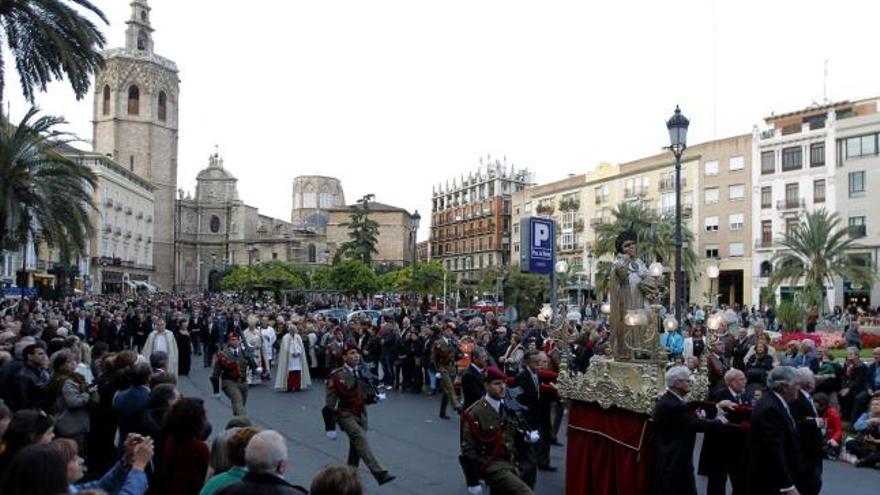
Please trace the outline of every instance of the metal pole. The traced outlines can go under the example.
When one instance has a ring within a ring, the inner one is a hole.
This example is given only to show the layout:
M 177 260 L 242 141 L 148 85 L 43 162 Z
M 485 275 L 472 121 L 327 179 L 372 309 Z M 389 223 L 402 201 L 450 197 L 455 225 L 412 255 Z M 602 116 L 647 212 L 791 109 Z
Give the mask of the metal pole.
M 681 227 L 681 151 L 674 150 L 676 159 L 675 170 L 675 188 L 676 192 L 675 207 L 675 316 L 680 325 L 682 324 L 683 294 L 682 234 Z
M 444 269 L 443 282 L 443 313 L 444 315 L 448 312 L 447 285 L 447 273 Z
M 556 280 L 555 266 L 554 270 L 550 272 L 550 299 L 551 309 L 550 318 L 548 323 L 553 323 L 556 311 L 557 299 Z

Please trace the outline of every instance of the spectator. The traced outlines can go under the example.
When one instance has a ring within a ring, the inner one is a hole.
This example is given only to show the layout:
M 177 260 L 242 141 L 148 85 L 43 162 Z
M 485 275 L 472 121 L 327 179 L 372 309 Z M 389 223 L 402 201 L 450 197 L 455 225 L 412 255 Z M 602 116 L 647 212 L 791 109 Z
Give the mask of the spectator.
M 867 371 L 867 367 L 861 360 L 859 354 L 859 349 L 852 347 L 848 347 L 846 354 L 846 358 L 844 366 L 841 388 L 838 394 L 838 399 L 843 417 L 854 422 L 859 418 L 855 407 L 855 399 L 861 391 L 865 389 Z
M 2 484 L 4 495 L 51 495 L 68 493 L 69 487 L 67 480 L 67 466 L 60 452 L 47 444 L 27 445 L 17 454 L 3 474 Z
M 316 474 L 311 483 L 310 490 L 310 495 L 363 495 L 363 488 L 356 469 L 352 466 L 339 464 L 332 464 L 324 467 Z
M 137 433 L 151 438 L 154 445 L 165 445 L 165 438 L 162 428 L 165 419 L 173 404 L 180 399 L 180 394 L 174 384 L 162 383 L 154 387 L 150 393 L 149 400 L 137 426 Z M 148 477 L 149 493 L 159 493 L 162 487 L 161 478 L 161 472 L 155 468 L 162 465 L 161 448 L 154 453 L 153 460 L 146 472 Z
M 56 420 L 56 435 L 74 440 L 79 447 L 81 451 L 85 452 L 85 440 L 90 428 L 88 407 L 97 401 L 96 387 L 87 385 L 85 378 L 76 371 L 76 360 L 70 352 L 62 350 L 54 355 L 52 361 L 53 375 L 47 387 L 48 403 L 52 405 L 51 411 L 54 415 Z
M 842 366 L 835 361 L 826 348 L 820 348 L 817 352 L 818 369 L 816 372 L 816 392 L 826 394 L 830 396 L 837 393 L 840 389 L 843 370 Z
M 50 445 L 58 451 L 63 457 L 66 467 L 67 480 L 70 486 L 69 493 L 79 493 L 86 490 L 99 489 L 105 492 L 118 495 L 142 495 L 147 490 L 147 478 L 144 472 L 153 455 L 153 445 L 152 440 L 131 434 L 124 443 L 124 461 L 119 461 L 111 470 L 103 474 L 98 480 L 82 483 L 78 483 L 83 477 L 83 459 L 79 456 L 75 442 L 68 439 L 54 439 Z
M 504 364 L 505 370 L 508 376 L 514 376 L 518 374 L 521 368 L 521 364 L 525 353 L 525 350 L 521 344 L 521 338 L 518 333 L 514 333 L 511 337 L 510 343 L 506 351 L 499 361 Z
M 859 437 L 849 440 L 845 443 L 846 453 L 841 455 L 841 459 L 860 467 L 869 467 L 880 468 L 880 398 L 873 398 L 870 404 L 870 410 L 860 416 L 853 426 Z
M 228 485 L 216 493 L 220 495 L 295 495 L 308 493 L 304 488 L 293 485 L 284 480 L 283 476 L 287 466 L 288 454 L 285 440 L 276 430 L 266 430 L 258 433 L 251 438 L 245 450 L 245 460 L 248 471 L 241 481 Z
M 816 343 L 811 339 L 803 339 L 800 343 L 800 353 L 797 358 L 795 365 L 800 368 L 809 368 L 814 374 L 818 372 L 819 364 L 816 352 Z
M 703 354 L 707 347 L 706 339 L 703 334 L 703 329 L 699 326 L 695 326 L 691 331 L 691 335 L 684 340 L 682 356 L 683 355 L 686 360 L 691 357 L 695 357 L 700 358 Z
M 120 447 L 122 441 L 127 437 L 128 433 L 138 431 L 140 422 L 149 401 L 150 391 L 148 385 L 151 372 L 149 364 L 139 363 L 133 367 L 129 373 L 130 386 L 126 389 L 119 392 L 113 400 L 113 410 L 116 416 L 119 430 Z
M 762 384 L 766 382 L 766 377 L 768 372 L 773 369 L 773 358 L 769 353 L 767 345 L 762 340 L 755 344 L 755 352 L 748 357 L 746 361 L 746 374 L 749 384 Z
M 865 372 L 865 385 L 864 389 L 858 392 L 855 397 L 854 412 L 855 415 L 860 415 L 868 409 L 868 405 L 871 398 L 876 396 L 880 396 L 880 347 L 872 349 L 873 361 L 867 368 Z
M 203 403 L 200 399 L 184 398 L 179 400 L 172 406 L 165 424 L 164 432 L 166 439 L 162 454 L 161 470 L 164 493 L 179 495 L 197 495 L 203 485 L 207 472 L 209 456 L 207 445 L 201 439 L 207 427 L 207 421 Z
M 798 362 L 799 346 L 799 342 L 794 340 L 788 342 L 786 350 L 781 360 L 780 364 L 783 366 L 797 367 Z
M 835 407 L 831 405 L 828 395 L 821 393 L 816 393 L 813 397 L 814 403 L 823 421 L 825 433 L 823 440 L 823 452 L 825 458 L 833 460 L 837 459 L 840 453 L 842 444 L 843 432 L 842 422 L 838 411 Z
M 0 474 L 9 465 L 18 452 L 29 445 L 40 444 L 48 444 L 54 437 L 54 420 L 42 411 L 30 410 L 21 410 L 14 413 L 3 437 L 2 453 L 0 453 Z
M 14 409 L 42 409 L 46 402 L 46 390 L 50 377 L 48 370 L 49 362 L 45 345 L 39 341 L 27 346 L 23 351 L 24 365 L 18 373 L 15 380 L 16 398 Z
M 200 495 L 211 495 L 228 485 L 241 481 L 247 472 L 245 468 L 245 456 L 246 448 L 251 439 L 260 431 L 259 428 L 252 427 L 234 428 L 232 432 L 225 444 L 224 449 L 228 454 L 231 467 L 227 470 L 215 475 L 208 480 L 200 492 Z
M 815 407 L 811 395 L 816 387 L 813 372 L 808 368 L 795 368 L 795 382 L 799 390 L 797 398 L 790 405 L 791 413 L 795 420 L 802 452 L 802 479 L 798 487 L 803 495 L 818 495 L 821 490 L 822 483 L 823 453 L 823 437 L 821 416 Z

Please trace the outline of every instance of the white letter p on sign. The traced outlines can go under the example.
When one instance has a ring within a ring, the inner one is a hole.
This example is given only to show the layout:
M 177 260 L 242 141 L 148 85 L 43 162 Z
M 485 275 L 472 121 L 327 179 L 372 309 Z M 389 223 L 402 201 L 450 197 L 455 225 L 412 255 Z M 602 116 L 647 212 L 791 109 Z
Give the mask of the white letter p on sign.
M 539 247 L 543 245 L 547 241 L 550 239 L 550 230 L 548 224 L 537 223 L 539 224 L 535 224 L 534 234 L 533 241 L 534 246 Z

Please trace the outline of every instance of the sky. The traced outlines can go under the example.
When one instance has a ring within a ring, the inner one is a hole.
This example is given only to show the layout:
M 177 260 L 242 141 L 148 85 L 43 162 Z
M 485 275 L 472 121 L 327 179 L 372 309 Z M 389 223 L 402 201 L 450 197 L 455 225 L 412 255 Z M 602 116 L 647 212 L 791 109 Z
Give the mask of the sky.
M 156 53 L 175 61 L 180 69 L 178 186 L 194 192 L 196 172 L 206 167 L 216 144 L 228 168 L 238 179 L 239 197 L 265 214 L 290 220 L 292 178 L 308 173 L 339 177 L 349 203 L 370 192 L 380 201 L 422 213 L 419 241 L 429 236 L 432 186 L 477 169 L 481 156 L 506 157 L 509 164 L 534 170 L 539 184 L 586 172 L 601 162 L 623 162 L 660 152 L 668 140 L 665 123 L 678 103 L 690 121 L 690 144 L 748 132 L 767 115 L 801 109 L 826 97 L 834 101 L 880 95 L 880 65 L 875 62 L 880 2 L 855 1 L 723 0 L 589 2 L 585 1 L 416 1 L 149 0 Z M 92 95 L 77 102 L 66 83 L 55 83 L 37 97 L 37 105 L 45 112 L 66 117 L 72 131 L 85 140 L 91 140 Z M 104 27 L 109 47 L 123 46 L 129 0 L 93 0 L 112 23 Z M 6 67 L 7 97 L 14 122 L 27 110 L 11 62 Z

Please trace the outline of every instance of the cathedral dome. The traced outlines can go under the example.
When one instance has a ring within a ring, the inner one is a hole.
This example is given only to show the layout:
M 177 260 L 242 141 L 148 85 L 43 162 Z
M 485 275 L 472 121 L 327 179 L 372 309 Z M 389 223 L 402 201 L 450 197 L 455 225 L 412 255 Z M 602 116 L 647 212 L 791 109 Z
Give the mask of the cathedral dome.
M 197 174 L 197 180 L 237 180 L 232 174 L 223 168 L 223 161 L 216 152 L 215 154 L 211 155 L 209 159 L 209 166 L 201 171 Z

